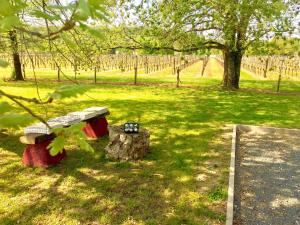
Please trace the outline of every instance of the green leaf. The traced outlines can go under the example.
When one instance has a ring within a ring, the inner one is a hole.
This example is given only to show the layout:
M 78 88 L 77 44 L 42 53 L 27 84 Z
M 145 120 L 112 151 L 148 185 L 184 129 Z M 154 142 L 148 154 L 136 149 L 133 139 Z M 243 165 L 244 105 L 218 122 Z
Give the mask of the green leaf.
M 27 115 L 14 113 L 9 113 L 11 114 L 5 114 L 1 116 L 0 117 L 0 128 L 18 128 L 23 127 L 31 123 L 33 118 Z
M 56 5 L 58 4 L 48 5 L 47 7 L 48 9 L 58 11 L 72 11 L 76 8 L 76 4 L 70 3 L 71 4 L 63 5 Z
M 104 4 L 104 0 L 88 0 L 88 4 L 91 6 L 96 7 L 98 7 Z
M 56 155 L 63 150 L 65 143 L 68 141 L 74 142 L 74 140 L 78 146 L 83 150 L 85 150 L 94 153 L 94 150 L 87 141 L 86 138 L 85 134 L 83 133 L 82 128 L 86 125 L 83 123 L 78 123 L 66 128 L 61 128 L 55 129 L 53 130 L 57 136 L 49 146 L 51 156 L 52 155 Z
M 86 135 L 83 133 L 82 129 L 85 125 L 85 123 L 77 123 L 79 124 L 75 124 L 67 128 L 65 128 L 65 135 L 66 135 L 71 138 L 74 139 L 74 136 L 76 142 L 82 150 L 85 150 L 94 153 L 94 150 L 87 141 L 86 139 Z
M 93 17 L 96 18 L 104 20 L 105 22 L 109 22 L 109 18 L 108 20 L 109 15 L 110 14 L 108 14 L 104 11 L 94 10 L 93 13 Z
M 90 15 L 90 10 L 89 5 L 87 0 L 79 0 L 79 2 L 78 7 L 82 10 L 89 15 Z
M 3 101 L 5 102 L 0 102 L 0 115 L 10 111 L 14 109 L 15 108 L 8 103 L 9 102 Z
M 9 63 L 1 59 L 0 60 L 0 67 L 6 67 L 10 64 Z
M 80 28 L 83 30 L 88 32 L 92 35 L 98 38 L 103 38 L 104 36 L 103 34 L 99 29 L 95 28 L 96 29 L 89 27 L 91 26 L 88 26 L 82 23 L 80 23 Z
M 65 128 L 55 128 L 51 130 L 56 134 L 58 135 L 56 136 L 58 136 L 63 133 L 64 133 Z
M 68 46 L 72 49 L 76 49 L 77 45 L 76 42 L 72 41 L 66 33 L 62 33 L 61 36 L 64 41 L 67 45 Z
M 85 123 L 81 123 L 83 122 L 75 124 L 74 124 L 69 127 L 65 128 L 66 132 L 72 133 L 73 134 L 78 133 L 82 133 L 81 130 L 85 125 Z
M 20 23 L 20 22 L 19 18 L 15 15 L 10 15 L 12 16 L 7 16 L 0 20 L 0 28 L 2 31 L 6 31 L 10 30 L 15 26 L 19 25 Z
M 63 151 L 65 143 L 65 138 L 61 136 L 59 136 L 55 138 L 50 144 L 47 148 L 48 148 L 51 156 L 54 156 L 58 154 L 58 153 Z
M 54 99 L 61 99 L 75 97 L 84 93 L 87 91 L 87 87 L 82 85 L 64 85 L 66 86 L 62 86 L 55 90 L 53 93 L 49 94 L 49 98 L 50 97 Z
M 83 133 L 83 136 L 85 137 L 81 138 L 76 139 L 77 143 L 81 149 L 85 150 L 86 151 L 94 153 L 94 150 L 92 146 L 86 141 L 86 137 L 84 135 Z
M 1 5 L 0 10 L 0 15 L 3 16 L 7 16 L 13 14 L 14 12 L 13 8 L 9 1 L 5 0 L 1 0 L 3 1 L 0 1 Z
M 51 15 L 40 10 L 35 10 L 31 12 L 31 15 L 36 17 L 39 18 L 43 18 L 51 21 L 55 20 L 59 20 L 60 18 L 60 16 L 58 15 L 53 14 Z
M 80 0 L 78 1 L 78 5 L 77 16 L 76 14 L 77 19 L 82 20 L 87 20 L 91 15 L 91 13 L 87 0 Z

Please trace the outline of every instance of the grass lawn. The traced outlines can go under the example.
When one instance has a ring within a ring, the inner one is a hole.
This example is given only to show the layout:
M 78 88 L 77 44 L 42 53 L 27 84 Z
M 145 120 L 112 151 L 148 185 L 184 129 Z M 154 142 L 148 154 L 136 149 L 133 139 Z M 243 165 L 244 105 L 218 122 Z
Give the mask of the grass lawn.
M 127 86 L 108 84 L 89 85 L 88 95 L 83 95 L 78 98 L 54 102 L 46 108 L 48 118 L 96 105 L 109 107 L 111 114 L 108 118 L 110 124 L 121 124 L 127 121 L 138 121 L 151 132 L 151 151 L 144 160 L 133 162 L 113 162 L 106 159 L 103 150 L 109 139 L 103 138 L 91 143 L 95 149 L 95 153 L 86 152 L 73 145 L 66 146 L 68 158 L 57 166 L 49 169 L 29 168 L 22 165 L 21 161 L 24 145 L 18 142 L 18 138 L 22 131 L 7 130 L 0 132 L 0 224 L 143 224 L 147 225 L 162 224 L 178 225 L 185 224 L 224 224 L 226 208 L 228 173 L 231 143 L 231 125 L 236 123 L 296 128 L 300 128 L 300 82 L 283 80 L 282 86 L 284 93 L 274 94 L 275 81 L 257 80 L 246 74 L 242 73 L 241 90 L 236 92 L 224 91 L 219 88 L 220 77 L 215 76 L 199 77 L 199 63 L 182 72 L 182 79 L 184 87 L 175 89 L 175 77 L 164 71 L 141 77 L 139 81 L 165 84 L 163 86 L 153 85 Z M 19 94 L 30 97 L 36 97 L 36 90 L 33 82 L 0 82 L 1 88 L 12 94 Z M 39 85 L 40 94 L 44 96 L 53 89 L 63 83 L 41 81 Z M 134 75 L 125 75 L 119 79 L 117 75 L 103 79 L 103 81 L 128 82 Z M 42 115 L 46 114 L 43 106 L 34 106 L 34 110 Z M 220 70 L 212 67 L 212 71 Z M 216 62 L 212 64 L 218 66 Z

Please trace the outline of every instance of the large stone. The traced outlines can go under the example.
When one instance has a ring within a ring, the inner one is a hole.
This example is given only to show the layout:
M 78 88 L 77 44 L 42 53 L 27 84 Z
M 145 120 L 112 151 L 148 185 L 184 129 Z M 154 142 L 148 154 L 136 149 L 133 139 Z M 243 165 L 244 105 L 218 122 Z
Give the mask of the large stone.
M 140 129 L 138 133 L 131 134 L 125 133 L 122 126 L 109 126 L 109 143 L 105 149 L 107 157 L 111 159 L 119 160 L 124 161 L 140 159 L 144 157 L 149 150 L 150 140 L 150 136 L 149 132 L 145 129 Z

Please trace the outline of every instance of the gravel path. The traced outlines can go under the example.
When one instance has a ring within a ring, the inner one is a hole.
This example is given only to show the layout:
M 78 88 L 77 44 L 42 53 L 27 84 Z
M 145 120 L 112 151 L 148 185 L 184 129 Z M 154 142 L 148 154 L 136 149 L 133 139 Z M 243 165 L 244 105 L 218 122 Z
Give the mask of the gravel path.
M 276 130 L 263 133 L 245 132 L 240 135 L 237 153 L 235 191 L 235 206 L 234 213 L 235 217 L 234 224 L 261 225 L 300 225 L 300 132 L 288 132 L 283 130 L 279 131 L 274 131 Z

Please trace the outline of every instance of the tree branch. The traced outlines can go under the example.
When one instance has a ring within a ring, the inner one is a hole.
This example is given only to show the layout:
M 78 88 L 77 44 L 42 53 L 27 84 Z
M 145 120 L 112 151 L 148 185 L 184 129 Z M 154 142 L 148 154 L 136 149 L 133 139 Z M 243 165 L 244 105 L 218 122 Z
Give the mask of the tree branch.
M 36 114 L 30 109 L 26 106 L 24 105 L 20 102 L 19 102 L 15 96 L 8 94 L 1 90 L 0 91 L 0 95 L 2 95 L 6 97 L 17 104 L 19 106 L 29 113 L 29 114 L 43 123 L 47 126 L 47 128 L 51 129 L 51 127 L 49 125 L 43 118 Z
M 218 27 L 208 27 L 204 28 L 193 28 L 187 31 L 188 32 L 201 32 L 211 30 L 222 30 Z
M 4 95 L 4 93 L 1 89 L 0 92 L 0 96 L 1 94 L 6 96 L 7 97 L 17 99 L 23 101 L 25 101 L 29 103 L 42 104 L 52 103 L 53 102 L 53 98 L 49 98 L 47 101 L 43 102 L 42 102 L 35 98 L 26 98 L 21 96 L 17 96 L 5 93 Z
M 59 30 L 52 32 L 50 32 L 46 34 L 42 34 L 38 32 L 34 31 L 31 31 L 26 29 L 22 27 L 16 27 L 15 29 L 19 30 L 20 31 L 31 35 L 34 36 L 38 37 L 42 39 L 50 38 L 52 40 L 56 39 L 60 33 L 65 32 L 63 31 L 68 31 L 74 28 L 75 26 L 75 21 L 71 20 L 69 20 L 65 22 L 64 26 L 59 29 Z

